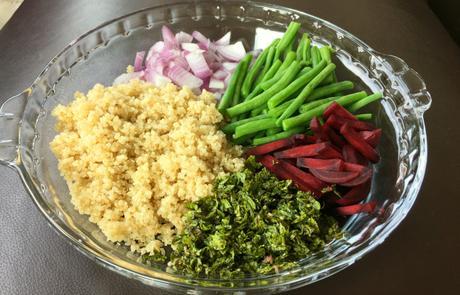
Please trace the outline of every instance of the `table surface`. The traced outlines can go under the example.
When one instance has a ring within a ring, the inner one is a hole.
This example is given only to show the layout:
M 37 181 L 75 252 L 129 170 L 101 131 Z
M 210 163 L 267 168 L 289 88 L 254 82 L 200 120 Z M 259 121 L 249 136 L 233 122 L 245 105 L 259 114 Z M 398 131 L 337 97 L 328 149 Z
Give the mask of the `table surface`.
M 460 50 L 423 0 L 355 0 L 343 1 L 321 0 L 293 1 L 271 1 L 308 12 L 328 20 L 351 32 L 379 51 L 399 56 L 423 76 L 433 97 L 433 107 L 425 114 L 429 143 L 428 167 L 423 186 L 415 205 L 408 216 L 384 244 L 346 270 L 327 279 L 291 292 L 295 294 L 311 293 L 320 294 L 340 293 L 346 294 L 454 294 L 460 287 L 459 262 L 460 236 L 458 230 L 458 184 L 460 180 L 460 158 L 456 145 L 459 141 L 458 111 L 460 107 L 460 99 L 457 92 L 460 74 Z M 0 208 L 0 294 L 155 294 L 160 292 L 106 270 L 79 254 L 49 227 L 26 193 L 17 174 L 11 169 L 0 167 L 0 197 L 2 201 Z M 55 54 L 74 38 L 103 22 L 135 10 L 169 1 L 79 0 L 29 0 L 24 3 L 0 33 L 0 102 L 26 88 Z

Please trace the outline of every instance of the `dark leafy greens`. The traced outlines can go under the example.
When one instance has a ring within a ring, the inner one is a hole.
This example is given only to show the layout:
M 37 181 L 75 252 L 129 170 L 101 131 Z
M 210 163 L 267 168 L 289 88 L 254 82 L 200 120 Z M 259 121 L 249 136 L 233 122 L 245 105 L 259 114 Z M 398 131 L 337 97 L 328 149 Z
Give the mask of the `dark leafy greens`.
M 256 161 L 253 157 L 248 158 L 242 171 L 221 177 L 216 180 L 212 195 L 189 204 L 189 210 L 185 217 L 186 228 L 176 239 L 167 255 L 142 256 L 145 261 L 169 260 L 169 267 L 175 272 L 194 277 L 203 276 L 210 278 L 237 278 L 252 273 L 265 274 L 293 266 L 297 260 L 304 258 L 321 249 L 324 245 L 341 234 L 336 220 L 320 211 L 321 204 L 308 193 L 297 190 L 289 181 L 280 181 Z

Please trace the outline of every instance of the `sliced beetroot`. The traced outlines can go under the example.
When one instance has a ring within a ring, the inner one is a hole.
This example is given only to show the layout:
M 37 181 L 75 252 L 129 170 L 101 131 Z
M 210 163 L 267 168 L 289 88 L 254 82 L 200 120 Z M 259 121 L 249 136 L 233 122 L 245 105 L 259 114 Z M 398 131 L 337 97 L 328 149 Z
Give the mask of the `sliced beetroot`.
M 340 206 L 345 206 L 359 203 L 367 197 L 370 190 L 370 183 L 369 181 L 354 187 L 349 190 L 343 197 L 339 199 L 334 201 L 333 203 Z
M 378 162 L 380 158 L 378 154 L 373 147 L 368 144 L 360 135 L 360 134 L 353 130 L 353 129 L 347 122 L 341 127 L 340 132 L 351 145 L 365 157 L 370 161 L 374 163 Z
M 293 184 L 298 188 L 303 191 L 309 191 L 317 196 L 321 196 L 321 189 L 327 185 L 309 174 L 299 169 L 293 165 L 283 160 L 278 160 L 270 155 L 265 155 L 258 158 L 259 162 L 272 173 L 282 180 L 292 180 Z
M 318 153 L 315 157 L 319 159 L 342 159 L 343 157 L 338 148 L 328 143 L 324 143 L 326 144 L 326 147 L 318 152 Z
M 346 162 L 358 164 L 365 166 L 367 166 L 369 161 L 365 158 L 358 152 L 356 151 L 354 147 L 349 144 L 347 144 L 342 148 L 342 152 L 343 158 Z
M 286 139 L 282 139 L 268 143 L 254 147 L 245 152 L 249 155 L 263 155 L 278 150 L 282 148 L 289 147 L 293 145 L 293 141 L 292 138 L 284 138 Z
M 340 129 L 345 123 L 349 123 L 349 124 L 354 130 L 359 131 L 371 131 L 375 129 L 373 125 L 367 122 L 350 120 L 339 117 L 333 114 L 329 116 L 325 123 L 325 125 L 327 125 L 337 130 L 341 130 Z
M 372 175 L 373 174 L 372 169 L 366 167 L 362 172 L 359 172 L 359 175 L 355 178 L 349 181 L 341 183 L 339 183 L 340 185 L 348 187 L 353 187 L 364 183 L 371 179 Z
M 318 141 L 322 142 L 325 141 L 329 141 L 329 139 L 326 133 L 323 132 L 323 129 L 319 120 L 317 117 L 314 117 L 310 122 L 310 128 L 316 137 Z
M 306 135 L 306 143 L 308 143 L 312 144 L 317 143 L 318 139 L 316 136 L 312 135 Z
M 279 160 L 280 169 L 283 169 L 289 173 L 292 177 L 294 184 L 304 191 L 310 191 L 318 197 L 322 195 L 321 192 L 322 189 L 327 186 L 327 184 L 318 179 L 311 174 L 304 171 L 291 164 L 284 160 Z
M 273 155 L 278 159 L 287 158 L 310 157 L 317 156 L 320 152 L 328 147 L 329 146 L 325 143 L 318 143 L 314 144 L 311 144 L 294 147 L 283 151 L 277 152 Z
M 361 173 L 365 171 L 365 169 L 369 169 L 366 166 L 358 164 L 348 162 L 344 162 L 343 165 L 343 169 L 346 171 L 358 172 Z
M 272 173 L 276 175 L 279 179 L 284 180 L 290 179 L 290 175 L 285 170 L 281 169 L 279 169 L 279 163 L 277 159 L 270 155 L 265 155 L 258 158 L 257 159 L 258 163 L 259 162 Z
M 361 131 L 360 134 L 363 139 L 370 145 L 375 148 L 378 144 L 380 140 L 382 132 L 382 130 L 380 129 L 374 129 L 376 130 L 368 131 Z
M 357 118 L 351 113 L 342 106 L 336 102 L 332 102 L 326 109 L 323 114 L 323 117 L 327 119 L 329 116 L 334 115 L 338 117 L 339 117 L 350 120 L 357 120 Z
M 344 216 L 353 215 L 359 213 L 370 213 L 374 212 L 376 206 L 376 202 L 374 200 L 373 202 L 369 202 L 364 204 L 357 204 L 348 206 L 338 207 L 333 210 L 335 210 L 337 214 Z
M 333 144 L 338 147 L 343 148 L 343 147 L 346 143 L 346 141 L 342 139 L 340 135 L 336 133 L 336 131 L 331 128 L 327 125 L 323 125 L 322 128 L 322 130 L 323 134 L 327 135 L 327 137 L 331 142 Z
M 315 169 L 322 170 L 341 171 L 343 168 L 343 161 L 340 159 L 325 159 L 303 158 L 298 158 L 297 161 L 297 166 L 302 167 Z
M 316 177 L 321 180 L 327 183 L 334 184 L 340 183 L 344 183 L 353 179 L 357 177 L 359 174 L 358 172 L 340 171 L 333 171 L 325 170 L 313 169 L 309 168 L 310 172 Z

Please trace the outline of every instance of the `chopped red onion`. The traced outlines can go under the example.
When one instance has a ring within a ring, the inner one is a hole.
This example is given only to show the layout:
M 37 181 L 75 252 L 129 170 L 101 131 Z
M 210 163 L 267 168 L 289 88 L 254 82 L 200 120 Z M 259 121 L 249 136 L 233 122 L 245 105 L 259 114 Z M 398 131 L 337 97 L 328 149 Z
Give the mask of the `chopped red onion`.
M 238 64 L 239 63 L 229 62 L 224 62 L 223 61 L 222 66 L 227 72 L 231 72 L 234 71 Z
M 191 52 L 200 51 L 204 52 L 205 51 L 201 50 L 199 46 L 195 43 L 181 43 L 181 48 L 186 51 Z
M 211 76 L 214 78 L 220 80 L 224 80 L 229 74 L 229 73 L 223 70 L 218 70 Z
M 216 78 L 211 78 L 209 84 L 209 88 L 212 89 L 224 89 L 225 85 L 223 81 L 222 80 L 214 79 Z
M 166 26 L 163 26 L 162 29 L 162 34 L 165 46 L 170 49 L 178 47 L 178 43 L 173 32 Z
M 175 36 L 177 43 L 181 44 L 184 43 L 188 43 L 192 42 L 193 38 L 193 36 L 187 33 L 180 31 L 182 32 L 177 33 Z
M 144 64 L 145 52 L 137 52 L 134 63 L 135 73 L 125 74 L 117 78 L 115 82 L 120 83 L 129 81 L 133 77 L 143 79 L 157 86 L 163 86 L 171 81 L 180 86 L 187 86 L 193 90 L 208 89 L 216 93 L 216 97 L 220 97 L 228 84 L 229 80 L 239 61 L 246 53 L 241 41 L 231 45 L 231 32 L 227 33 L 214 43 L 200 32 L 195 31 L 191 34 L 181 32 L 174 34 L 168 27 L 164 26 L 161 29 L 163 40 L 155 43 L 149 50 Z M 194 39 L 198 42 L 193 43 Z
M 201 87 L 203 85 L 203 81 L 181 67 L 177 65 L 167 69 L 167 76 L 175 83 L 180 86 L 186 86 L 192 89 L 196 89 Z
M 199 53 L 191 52 L 193 53 L 190 53 L 185 57 L 193 73 L 199 78 L 203 79 L 212 75 L 212 71 L 210 69 L 204 57 L 203 58 L 203 54 Z
M 217 52 L 218 52 L 225 58 L 234 61 L 238 61 L 242 59 L 246 54 L 243 44 L 241 41 L 240 41 L 230 45 L 221 46 L 217 46 Z
M 143 63 L 145 55 L 145 51 L 141 51 L 136 53 L 134 64 L 134 71 L 137 72 L 142 70 L 143 68 Z
M 216 41 L 215 42 L 216 45 L 222 46 L 229 45 L 230 43 L 231 35 L 231 31 L 228 32 L 220 39 Z

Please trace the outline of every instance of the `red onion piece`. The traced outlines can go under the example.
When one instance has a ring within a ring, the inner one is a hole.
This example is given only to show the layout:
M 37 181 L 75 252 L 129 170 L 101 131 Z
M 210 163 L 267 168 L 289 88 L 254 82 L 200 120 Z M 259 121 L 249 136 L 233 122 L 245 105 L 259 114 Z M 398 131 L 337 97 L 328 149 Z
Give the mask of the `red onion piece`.
M 230 44 L 231 36 L 231 31 L 227 32 L 224 36 L 219 39 L 220 40 L 215 41 L 215 45 L 223 46 L 228 45 Z
M 172 66 L 174 67 L 169 68 L 166 72 L 168 77 L 175 83 L 180 86 L 186 86 L 190 88 L 191 89 L 195 89 L 199 88 L 203 85 L 203 81 L 181 67 L 177 65 Z
M 145 55 L 145 51 L 141 51 L 136 53 L 134 64 L 134 71 L 137 72 L 142 70 L 143 68 L 143 63 Z
M 175 36 L 176 41 L 180 44 L 183 43 L 188 43 L 192 42 L 193 38 L 193 36 L 189 34 L 182 31 L 178 33 Z
M 240 41 L 233 44 L 224 46 L 217 46 L 217 52 L 222 55 L 226 59 L 234 61 L 238 61 L 242 59 L 246 54 L 243 44 L 241 41 Z

